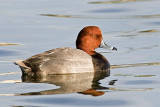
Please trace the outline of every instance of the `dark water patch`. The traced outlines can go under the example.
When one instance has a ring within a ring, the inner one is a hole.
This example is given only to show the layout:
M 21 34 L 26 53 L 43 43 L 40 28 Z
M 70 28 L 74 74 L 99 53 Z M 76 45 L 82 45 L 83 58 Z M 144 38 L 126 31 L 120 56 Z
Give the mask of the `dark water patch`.
M 99 100 L 90 99 L 74 98 L 67 98 L 69 97 L 65 98 L 66 97 L 62 98 L 64 97 L 61 98 L 37 98 L 31 99 L 33 98 L 29 99 L 23 101 L 28 102 L 36 103 L 41 104 L 39 103 L 48 104 L 52 104 L 61 105 L 76 106 L 97 106 L 95 107 L 102 106 L 119 106 L 126 105 L 129 103 L 123 100 L 107 100 L 103 99 Z
M 27 105 L 11 105 L 11 107 L 42 107 L 44 106 L 39 106 Z
M 132 52 L 143 50 L 145 50 L 152 49 L 156 47 L 160 47 L 160 45 L 153 45 L 151 46 L 145 46 L 138 48 L 130 48 L 126 49 L 129 51 L 126 51 L 127 53 Z
M 15 51 L 7 50 L 2 50 L 1 48 L 0 53 L 0 57 L 3 56 L 9 56 L 18 55 L 19 53 Z
M 155 47 L 160 47 L 160 45 L 153 45 L 151 46 L 147 46 L 136 49 L 138 50 L 147 49 L 151 49 Z
M 147 23 L 150 25 L 160 25 L 160 21 L 154 21 L 152 22 Z

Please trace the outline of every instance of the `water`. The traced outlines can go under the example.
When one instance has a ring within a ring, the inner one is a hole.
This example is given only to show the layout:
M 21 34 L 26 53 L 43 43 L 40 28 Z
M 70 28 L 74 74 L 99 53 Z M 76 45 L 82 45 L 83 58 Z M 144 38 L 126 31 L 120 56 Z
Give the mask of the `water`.
M 84 106 L 88 107 L 92 106 L 126 107 L 130 106 L 131 107 L 155 107 L 159 106 L 160 86 L 160 72 L 159 74 L 160 66 L 160 56 L 159 58 L 160 50 L 160 31 L 159 27 L 160 23 L 160 14 L 159 0 L 109 0 L 103 1 L 89 0 L 81 0 L 77 1 L 73 0 L 28 0 L 1 0 L 0 3 L 0 68 L 0 106 L 5 107 L 15 107 L 19 106 L 30 107 L 46 107 L 50 106 L 63 107 L 75 107 Z M 108 59 L 112 66 L 111 75 L 108 77 L 99 76 L 95 77 L 92 75 L 88 76 L 74 74 L 70 76 L 54 77 L 54 82 L 52 78 L 35 80 L 28 78 L 21 78 L 21 72 L 18 66 L 16 66 L 12 63 L 17 59 L 25 59 L 35 54 L 43 52 L 47 50 L 59 47 L 71 47 L 75 48 L 75 40 L 78 33 L 82 28 L 89 25 L 95 25 L 100 27 L 102 31 L 104 40 L 109 44 L 117 47 L 119 51 L 115 52 L 102 49 L 97 49 L 97 51 L 102 53 Z M 11 43 L 9 44 L 3 44 L 5 43 Z

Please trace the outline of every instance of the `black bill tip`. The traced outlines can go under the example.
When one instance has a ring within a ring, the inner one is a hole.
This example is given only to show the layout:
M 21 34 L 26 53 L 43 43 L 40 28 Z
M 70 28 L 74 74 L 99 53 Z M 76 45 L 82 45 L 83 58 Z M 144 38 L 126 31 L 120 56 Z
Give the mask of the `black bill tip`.
M 112 50 L 116 50 L 117 52 L 117 48 L 115 47 L 114 46 Z

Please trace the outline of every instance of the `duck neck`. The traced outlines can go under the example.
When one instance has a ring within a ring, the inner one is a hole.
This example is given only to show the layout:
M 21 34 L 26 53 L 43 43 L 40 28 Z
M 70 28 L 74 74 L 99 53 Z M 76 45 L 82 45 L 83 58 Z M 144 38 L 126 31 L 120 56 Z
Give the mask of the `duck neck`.
M 90 55 L 94 55 L 96 52 L 97 51 L 93 50 L 82 48 L 84 49 L 80 49 L 82 50 L 88 54 Z

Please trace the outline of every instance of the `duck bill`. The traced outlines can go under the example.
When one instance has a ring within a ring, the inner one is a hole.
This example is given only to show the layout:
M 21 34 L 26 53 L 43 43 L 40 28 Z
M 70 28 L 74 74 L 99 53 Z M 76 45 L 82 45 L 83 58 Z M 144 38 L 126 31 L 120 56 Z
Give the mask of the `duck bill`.
M 103 48 L 111 50 L 116 50 L 117 52 L 117 48 L 115 47 L 114 47 L 107 45 L 102 39 L 100 46 L 99 44 L 99 48 Z

